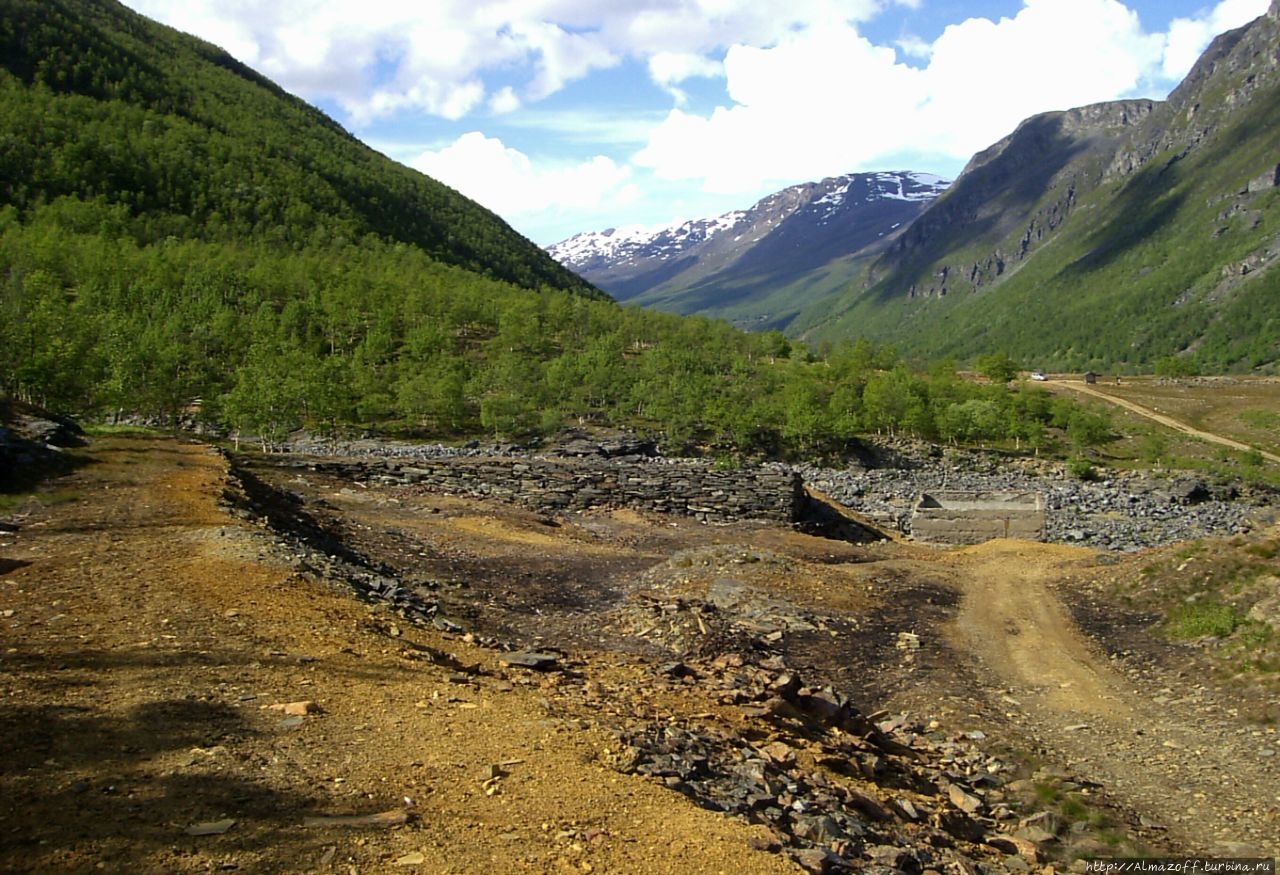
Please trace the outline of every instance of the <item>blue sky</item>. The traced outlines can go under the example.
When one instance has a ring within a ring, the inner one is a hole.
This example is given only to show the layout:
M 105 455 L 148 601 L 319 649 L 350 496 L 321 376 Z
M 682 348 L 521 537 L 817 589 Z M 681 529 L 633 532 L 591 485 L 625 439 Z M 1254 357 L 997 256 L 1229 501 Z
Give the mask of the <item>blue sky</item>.
M 134 10 L 222 46 L 243 61 L 325 111 L 374 148 L 451 186 L 494 210 L 528 238 L 546 246 L 579 232 L 719 215 L 786 186 L 856 171 L 916 169 L 954 178 L 971 155 L 998 140 L 1031 114 L 1126 97 L 1163 98 L 1182 78 L 1213 36 L 1265 13 L 1269 0 L 500 0 L 124 0 Z

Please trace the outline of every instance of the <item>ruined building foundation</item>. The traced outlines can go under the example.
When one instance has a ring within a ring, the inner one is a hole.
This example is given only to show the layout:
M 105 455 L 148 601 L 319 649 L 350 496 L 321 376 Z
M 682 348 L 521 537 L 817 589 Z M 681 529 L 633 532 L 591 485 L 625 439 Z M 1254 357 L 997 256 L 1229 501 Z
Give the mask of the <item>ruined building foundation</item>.
M 998 538 L 1013 538 L 1043 541 L 1045 528 L 1045 496 L 1035 492 L 941 492 L 922 494 L 911 515 L 911 534 L 918 540 L 932 543 L 956 545 L 975 544 Z

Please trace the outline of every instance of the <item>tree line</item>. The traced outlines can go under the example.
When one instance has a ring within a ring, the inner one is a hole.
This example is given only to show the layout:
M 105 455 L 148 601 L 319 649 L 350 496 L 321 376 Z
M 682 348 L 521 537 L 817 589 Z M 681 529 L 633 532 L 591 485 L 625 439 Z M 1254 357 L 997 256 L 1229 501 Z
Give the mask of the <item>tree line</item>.
M 587 423 L 632 428 L 658 435 L 670 449 L 784 455 L 835 453 L 858 433 L 898 434 L 959 443 L 1005 442 L 1033 447 L 1096 444 L 1110 432 L 1106 420 L 1027 384 L 1007 382 L 1015 365 L 1005 356 L 982 361 L 990 380 L 962 380 L 951 361 L 914 369 L 891 349 L 860 341 L 806 351 L 777 332 L 750 335 L 719 321 L 643 311 L 557 289 L 530 290 L 437 261 L 418 248 L 372 236 L 327 247 L 289 248 L 263 238 L 234 241 L 168 239 L 145 245 L 119 230 L 129 211 L 104 199 L 59 198 L 20 215 L 11 205 L 0 209 L 0 390 L 53 408 L 102 416 L 124 411 L 170 424 L 191 416 L 273 443 L 299 428 L 323 432 L 361 427 L 437 439 L 476 435 L 521 438 Z

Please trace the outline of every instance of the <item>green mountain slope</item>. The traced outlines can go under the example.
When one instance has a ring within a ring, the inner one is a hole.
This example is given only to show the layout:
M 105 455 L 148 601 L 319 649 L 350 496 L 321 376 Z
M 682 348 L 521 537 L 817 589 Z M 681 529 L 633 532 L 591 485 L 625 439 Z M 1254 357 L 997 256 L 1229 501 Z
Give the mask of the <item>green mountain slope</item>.
M 142 243 L 173 236 L 210 240 L 258 237 L 296 246 L 323 245 L 373 234 L 385 240 L 413 244 L 440 261 L 524 286 L 564 288 L 599 297 L 600 293 L 564 269 L 488 211 L 446 187 L 367 148 L 316 109 L 291 96 L 216 47 L 143 18 L 112 0 L 3 0 L 0 11 L 0 201 L 23 212 L 67 194 L 126 207 L 126 232 Z
M 867 279 L 802 313 L 790 330 L 809 340 L 867 336 L 924 358 L 952 355 L 962 359 L 990 350 L 1006 351 L 1026 364 L 1055 369 L 1148 368 L 1175 355 L 1200 370 L 1275 369 L 1280 358 L 1280 271 L 1274 267 L 1280 248 L 1280 155 L 1280 77 L 1274 47 L 1280 39 L 1279 3 L 1266 16 L 1215 41 L 1183 84 L 1164 103 L 1120 102 L 1028 119 L 1013 135 L 973 159 L 951 190 L 922 215 L 870 269 Z

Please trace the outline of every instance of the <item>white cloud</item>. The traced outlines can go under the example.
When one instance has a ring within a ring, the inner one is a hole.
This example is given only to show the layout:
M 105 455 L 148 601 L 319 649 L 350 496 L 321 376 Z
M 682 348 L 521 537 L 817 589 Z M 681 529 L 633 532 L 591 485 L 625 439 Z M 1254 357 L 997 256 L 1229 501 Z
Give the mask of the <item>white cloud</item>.
M 518 113 L 501 119 L 504 128 L 519 132 L 522 139 L 554 140 L 565 151 L 600 151 L 616 154 L 628 153 L 642 146 L 654 128 L 666 115 L 665 110 L 639 111 L 622 108 L 600 107 L 570 108 L 553 110 L 540 106 L 529 106 Z
M 648 69 L 651 80 L 668 91 L 674 98 L 677 106 L 685 104 L 687 98 L 679 84 L 696 77 L 711 78 L 724 76 L 722 63 L 696 53 L 660 51 L 651 55 L 648 59 Z
M 1017 15 L 993 21 L 976 17 L 950 26 L 929 46 L 909 42 L 900 48 L 923 61 L 923 66 L 900 63 L 891 49 L 872 45 L 849 23 L 793 31 L 771 46 L 735 45 L 723 61 L 730 103 L 702 116 L 674 109 L 633 159 L 663 179 L 701 180 L 708 191 L 757 190 L 763 180 L 796 181 L 875 167 L 901 153 L 931 151 L 960 162 L 1011 132 L 1023 120 L 1038 113 L 1158 91 L 1172 54 L 1164 35 L 1145 32 L 1136 14 L 1119 0 L 1026 0 Z M 1264 11 L 1267 0 L 1225 0 L 1201 24 L 1210 34 Z
M 594 35 L 570 32 L 556 24 L 543 21 L 517 21 L 504 24 L 513 35 L 514 43 L 520 47 L 526 57 L 537 58 L 536 71 L 528 86 L 529 96 L 535 100 L 542 99 L 562 89 L 566 83 L 583 78 L 593 70 L 615 66 L 621 58 Z
M 421 152 L 407 163 L 489 208 L 518 226 L 549 211 L 570 209 L 593 210 L 605 204 L 627 203 L 639 195 L 630 181 L 631 172 L 606 156 L 596 156 L 584 162 L 561 165 L 537 165 L 525 154 L 479 132 L 470 132 L 441 149 Z
M 506 86 L 489 97 L 489 110 L 498 115 L 514 112 L 522 107 L 522 102 L 512 87 Z
M 866 20 L 877 12 L 881 0 L 599 0 L 593 3 L 570 0 L 320 0 L 128 0 L 136 10 L 219 43 L 241 59 L 307 99 L 335 101 L 358 125 L 399 110 L 412 109 L 455 120 L 485 105 L 510 106 L 512 94 L 525 102 L 542 100 L 597 70 L 612 67 L 630 57 L 649 65 L 656 83 L 675 92 L 684 78 L 714 74 L 724 49 L 731 44 L 767 45 L 788 29 L 829 21 Z
M 924 97 L 920 72 L 896 63 L 894 50 L 873 46 L 848 25 L 791 34 L 772 48 L 733 46 L 724 61 L 728 92 L 735 104 L 703 117 L 676 110 L 655 130 L 648 143 L 634 159 L 665 179 L 701 179 L 709 191 L 749 190 L 768 179 L 797 180 L 841 173 L 889 148 L 902 135 L 894 126 L 911 116 Z
M 932 52 L 932 45 L 918 37 L 910 36 L 905 36 L 895 41 L 895 46 L 907 57 L 927 60 Z
M 367 132 L 408 139 L 414 119 L 434 116 L 435 132 L 420 134 L 419 144 L 454 137 L 461 126 L 442 136 L 440 121 L 490 116 L 507 141 L 473 132 L 431 150 L 399 151 L 409 162 L 520 224 L 572 209 L 619 223 L 622 204 L 675 197 L 674 180 L 709 192 L 757 195 L 785 184 L 861 169 L 880 169 L 907 151 L 961 163 L 1035 113 L 1128 96 L 1159 96 L 1184 76 L 1213 35 L 1265 13 L 1269 0 L 1222 0 L 1199 17 L 1174 20 L 1165 32 L 1147 31 L 1122 0 L 1024 0 L 1016 16 L 992 21 L 976 18 L 953 24 L 929 44 L 906 33 L 892 46 L 871 44 L 859 29 L 890 6 L 925 9 L 921 0 L 455 0 L 126 0 L 136 10 L 209 39 L 305 99 L 341 108 L 343 120 Z M 633 85 L 659 101 L 612 100 L 587 80 L 604 69 L 627 75 L 637 68 L 671 98 L 640 82 Z M 700 100 L 722 82 L 724 104 L 711 112 L 693 112 L 684 93 L 694 79 Z M 544 100 L 577 82 L 591 105 Z M 546 161 L 551 140 L 562 153 L 597 157 Z
M 787 50 L 798 34 L 844 33 L 878 15 L 887 4 L 920 9 L 922 0 L 595 0 L 377 0 L 129 0 L 137 10 L 210 39 L 305 98 L 333 100 L 359 124 L 407 108 L 456 120 L 486 105 L 507 112 L 516 102 L 536 102 L 593 73 L 630 57 L 647 65 L 652 80 L 680 101 L 680 83 L 690 78 L 720 75 L 726 49 L 734 45 L 778 52 L 772 65 L 787 80 L 801 81 L 812 61 Z M 907 57 L 933 56 L 941 71 L 932 78 L 942 89 L 949 83 L 1000 88 L 1044 87 L 1068 100 L 1107 74 L 1132 84 L 1135 70 L 1165 81 L 1181 79 L 1214 34 L 1240 25 L 1265 12 L 1268 0 L 1222 0 L 1203 16 L 1174 20 L 1167 34 L 1146 37 L 1133 13 L 1118 0 L 1027 0 L 1017 16 L 997 22 L 974 19 L 953 26 L 930 48 L 907 36 L 898 45 Z M 795 72 L 782 67 L 789 58 L 803 62 Z M 1162 57 L 1150 55 L 1160 41 Z
M 1161 40 L 1144 32 L 1135 13 L 1115 0 L 1028 0 L 1015 18 L 992 22 L 976 18 L 947 28 L 934 44 L 927 70 L 930 97 L 924 109 L 926 130 L 934 131 L 934 143 L 954 154 L 970 155 L 1010 132 L 1021 120 L 1040 112 L 1065 109 L 1118 98 L 1133 92 L 1161 59 Z

